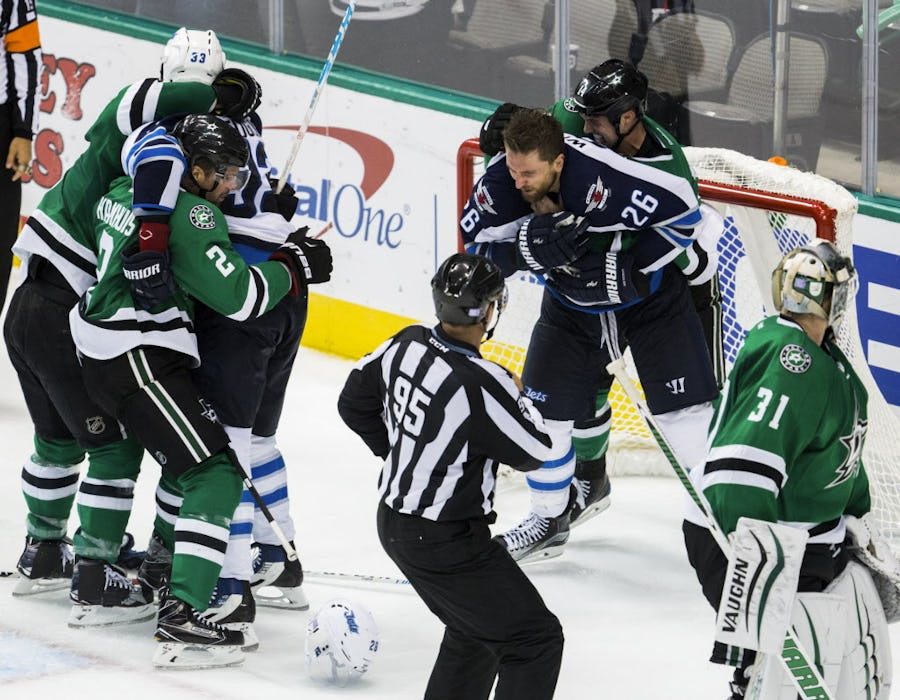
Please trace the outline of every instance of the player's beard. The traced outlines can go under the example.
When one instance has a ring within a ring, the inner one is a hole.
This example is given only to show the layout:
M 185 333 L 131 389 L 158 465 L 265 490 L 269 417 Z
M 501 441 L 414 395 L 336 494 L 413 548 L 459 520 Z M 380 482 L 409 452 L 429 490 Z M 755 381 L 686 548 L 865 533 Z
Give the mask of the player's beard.
M 551 191 L 555 189 L 559 181 L 559 172 L 553 172 L 549 181 L 544 183 L 539 187 L 527 192 L 524 190 L 520 190 L 521 195 L 526 202 L 530 204 L 540 201 Z

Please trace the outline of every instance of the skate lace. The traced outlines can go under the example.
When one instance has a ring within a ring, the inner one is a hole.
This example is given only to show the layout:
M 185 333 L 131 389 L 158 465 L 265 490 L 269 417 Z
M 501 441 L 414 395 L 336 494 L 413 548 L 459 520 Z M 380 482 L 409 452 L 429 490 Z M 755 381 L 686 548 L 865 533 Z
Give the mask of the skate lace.
M 224 633 L 226 629 L 223 625 L 217 623 L 205 617 L 203 613 L 192 608 L 190 615 L 193 622 L 203 627 L 206 627 L 220 633 Z
M 105 565 L 105 589 L 118 588 L 129 590 L 132 588 L 131 582 L 122 575 L 119 571 L 108 565 Z
M 503 535 L 511 549 L 516 549 L 527 546 L 539 541 L 547 532 L 549 528 L 549 519 L 533 514 L 524 521 L 508 532 Z

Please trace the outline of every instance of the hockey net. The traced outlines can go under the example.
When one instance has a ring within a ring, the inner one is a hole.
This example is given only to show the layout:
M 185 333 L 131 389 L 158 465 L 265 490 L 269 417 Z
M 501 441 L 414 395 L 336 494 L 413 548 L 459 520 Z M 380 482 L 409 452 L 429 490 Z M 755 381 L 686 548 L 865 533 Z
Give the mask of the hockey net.
M 687 147 L 684 151 L 700 183 L 700 192 L 704 203 L 717 209 L 725 221 L 718 245 L 726 371 L 731 368 L 746 331 L 772 311 L 770 274 L 783 254 L 817 236 L 834 241 L 843 254 L 852 255 L 852 226 L 858 202 L 846 189 L 823 177 L 767 162 L 729 150 Z M 869 391 L 868 424 L 864 461 L 870 479 L 875 521 L 900 555 L 900 421 L 881 395 L 867 366 L 858 333 L 855 308 L 852 304 L 840 327 L 839 343 Z M 672 474 L 671 469 L 636 411 L 617 383 L 609 396 L 614 416 L 607 463 L 611 474 Z M 510 302 L 497 327 L 493 340 L 484 347 L 483 354 L 520 373 L 534 322 L 538 316 L 542 287 L 533 275 L 521 273 L 509 279 Z M 477 139 L 469 139 L 460 146 L 457 157 L 459 210 L 463 207 L 484 164 Z M 632 365 L 629 374 L 637 376 Z

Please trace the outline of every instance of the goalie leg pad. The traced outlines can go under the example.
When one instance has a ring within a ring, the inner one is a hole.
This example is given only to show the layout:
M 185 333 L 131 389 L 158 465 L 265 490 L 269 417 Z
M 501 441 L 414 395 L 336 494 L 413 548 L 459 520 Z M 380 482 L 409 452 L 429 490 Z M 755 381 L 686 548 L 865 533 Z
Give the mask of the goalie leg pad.
M 792 624 L 798 642 L 810 656 L 809 660 L 818 666 L 832 694 L 838 684 L 845 643 L 844 639 L 847 602 L 842 596 L 826 593 L 798 593 L 793 607 Z M 796 700 L 798 693 L 796 685 L 784 665 L 778 652 L 759 658 L 747 689 L 746 697 L 770 700 Z M 833 697 L 849 700 L 856 700 L 856 696 L 844 696 L 839 693 Z M 823 695 L 813 694 L 808 697 L 826 697 Z

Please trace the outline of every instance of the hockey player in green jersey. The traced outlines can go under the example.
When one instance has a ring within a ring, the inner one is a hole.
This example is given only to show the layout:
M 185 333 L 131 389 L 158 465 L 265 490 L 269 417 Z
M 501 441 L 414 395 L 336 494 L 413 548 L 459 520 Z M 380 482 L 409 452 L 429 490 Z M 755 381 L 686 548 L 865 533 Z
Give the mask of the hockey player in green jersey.
M 82 293 L 96 281 L 97 254 L 92 227 L 94 206 L 116 177 L 122 176 L 121 148 L 130 132 L 145 122 L 168 115 L 215 110 L 237 117 L 255 107 L 241 94 L 235 94 L 233 86 L 217 86 L 216 79 L 224 67 L 224 55 L 214 32 L 179 30 L 165 47 L 161 68 L 162 80 L 153 77 L 127 86 L 107 105 L 87 132 L 88 148 L 65 173 L 62 179 L 47 193 L 26 222 L 13 250 L 22 261 L 23 280 L 13 295 L 4 326 L 4 337 L 35 428 L 34 453 L 22 467 L 23 492 L 28 510 L 26 544 L 17 566 L 21 579 L 14 592 L 19 596 L 69 585 L 73 560 L 66 538 L 69 514 L 78 488 L 80 465 L 85 457 L 101 466 L 126 461 L 140 463 L 141 449 L 118 453 L 124 446 L 116 422 L 97 407 L 84 390 L 68 327 L 68 312 Z M 130 499 L 128 490 L 118 489 L 117 494 Z
M 847 585 L 858 592 L 850 596 L 854 612 L 875 642 L 850 664 L 856 671 L 841 668 L 848 650 L 859 652 L 851 637 L 830 658 L 818 609 L 826 604 L 815 597 L 801 601 L 815 633 L 822 636 L 818 662 L 825 670 L 826 681 L 842 676 L 837 698 L 852 700 L 876 696 L 877 687 L 886 680 L 877 660 L 885 661 L 886 626 L 880 604 L 866 600 L 858 571 L 847 569 L 849 556 L 845 544 L 847 516 L 862 518 L 870 509 L 869 484 L 861 458 L 867 425 L 867 392 L 835 340 L 835 330 L 854 294 L 857 278 L 851 262 L 828 241 L 817 239 L 785 255 L 773 274 L 773 297 L 780 314 L 761 321 L 747 334 L 717 405 L 711 425 L 705 463 L 691 477 L 708 500 L 712 514 L 725 534 L 733 533 L 741 516 L 806 530 L 808 537 L 799 576 L 799 592 L 843 594 Z M 706 529 L 685 520 L 683 527 L 688 554 L 708 601 L 718 610 L 723 592 L 728 561 Z M 717 641 L 711 660 L 736 665 L 731 698 L 744 698 L 754 656 L 752 652 L 741 654 Z M 858 625 L 848 629 L 831 619 L 828 636 L 858 634 Z M 796 691 L 786 682 L 784 694 L 763 695 L 767 698 L 796 697 Z M 825 606 L 824 621 L 839 614 Z
M 331 263 L 325 246 L 321 252 L 328 259 L 316 258 L 289 240 L 266 261 L 248 266 L 231 245 L 224 217 L 215 204 L 243 184 L 248 148 L 241 134 L 229 124 L 210 115 L 190 115 L 176 124 L 172 135 L 179 141 L 188 165 L 170 222 L 171 274 L 177 284 L 171 296 L 146 310 L 134 301 L 121 254 L 134 242 L 138 228 L 131 210 L 131 179 L 119 178 L 95 206 L 96 237 L 99 253 L 98 279 L 70 314 L 72 336 L 82 360 L 85 386 L 102 409 L 110 413 L 160 464 L 165 473 L 176 480 L 183 499 L 174 530 L 174 554 L 168 588 L 161 593 L 156 638 L 160 642 L 153 663 L 162 667 L 230 665 L 240 662 L 244 635 L 212 623 L 203 616 L 219 574 L 228 539 L 230 522 L 241 493 L 241 478 L 225 432 L 193 384 L 188 371 L 200 361 L 192 320 L 194 299 L 235 320 L 253 319 L 269 311 L 289 292 L 296 295 L 308 279 L 306 270 Z M 79 536 L 90 542 L 119 540 L 125 525 L 103 508 L 78 508 L 82 526 Z M 117 478 L 133 482 L 138 473 L 121 470 Z M 144 594 L 134 583 L 132 598 Z M 73 584 L 73 600 L 78 598 L 77 585 Z

